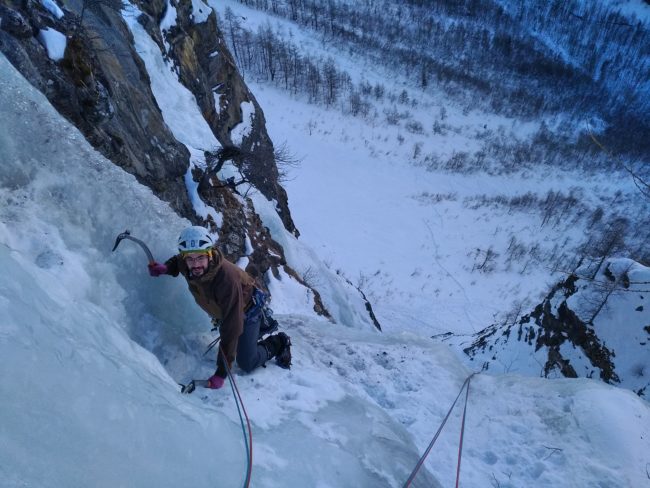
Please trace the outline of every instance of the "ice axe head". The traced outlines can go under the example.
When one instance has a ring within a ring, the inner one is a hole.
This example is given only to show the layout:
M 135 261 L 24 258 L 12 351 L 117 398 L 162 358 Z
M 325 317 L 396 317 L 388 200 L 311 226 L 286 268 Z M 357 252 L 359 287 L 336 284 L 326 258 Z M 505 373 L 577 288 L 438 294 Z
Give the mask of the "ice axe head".
M 130 236 L 130 232 L 129 230 L 125 230 L 124 232 L 119 234 L 117 237 L 113 248 L 112 251 L 113 252 L 115 251 L 122 240 L 127 237 Z
M 150 264 L 155 262 L 152 254 L 147 245 L 141 240 L 134 237 L 130 235 L 130 231 L 126 229 L 126 231 L 118 235 L 116 239 L 115 244 L 112 251 L 115 251 L 122 240 L 127 239 L 137 243 L 142 248 L 146 255 Z

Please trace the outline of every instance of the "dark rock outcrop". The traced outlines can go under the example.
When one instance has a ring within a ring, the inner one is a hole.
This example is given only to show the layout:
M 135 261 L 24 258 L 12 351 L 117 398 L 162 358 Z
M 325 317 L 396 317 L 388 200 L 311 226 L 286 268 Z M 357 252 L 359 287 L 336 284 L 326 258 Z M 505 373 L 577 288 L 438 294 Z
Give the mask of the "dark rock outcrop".
M 493 325 L 480 332 L 472 344 L 463 351 L 471 357 L 492 350 L 496 344 L 501 344 L 513 340 L 526 343 L 537 351 L 541 349 L 546 350 L 547 361 L 542 365 L 543 376 L 548 376 L 556 370 L 566 377 L 579 377 L 569 359 L 564 357 L 560 348 L 565 342 L 581 349 L 603 381 L 616 384 L 619 380 L 615 370 L 612 352 L 599 340 L 590 324 L 584 322 L 567 306 L 567 299 L 576 293 L 577 276 L 571 275 L 565 280 L 557 284 L 543 301 L 529 314 L 522 316 L 517 323 L 508 325 Z M 516 335 L 511 333 L 516 330 Z
M 266 130 L 266 123 L 263 112 L 257 101 L 244 82 L 227 47 L 217 22 L 216 14 L 210 9 L 204 21 L 196 22 L 191 0 L 177 0 L 176 5 L 176 20 L 173 26 L 162 34 L 169 47 L 167 54 L 177 67 L 180 80 L 194 95 L 204 118 L 223 147 L 237 146 L 248 157 L 244 160 L 235 160 L 248 180 L 268 199 L 277 202 L 276 208 L 287 230 L 298 235 L 290 214 L 286 192 L 278 182 L 279 174 L 276 166 L 273 144 Z M 139 20 L 153 38 L 159 37 L 158 23 L 164 14 L 165 2 L 138 1 L 138 5 L 146 14 Z M 250 131 L 239 141 L 232 141 L 232 129 L 242 122 L 250 124 Z M 250 121 L 243 121 L 242 103 L 250 103 L 254 109 Z
M 508 319 L 506 323 L 494 324 L 472 336 L 471 343 L 462 349 L 472 361 L 480 362 L 484 371 L 493 368 L 548 377 L 588 377 L 628 388 L 643 397 L 649 385 L 647 372 L 650 365 L 648 358 L 648 316 L 643 305 L 648 272 L 645 267 L 629 259 L 612 258 L 604 261 L 595 275 L 590 267 L 583 267 L 553 287 L 543 301 L 527 314 Z M 456 342 L 452 335 L 442 340 Z
M 115 6 L 106 3 L 92 2 L 80 19 L 81 2 L 69 2 L 69 9 L 61 19 L 57 19 L 36 2 L 16 2 L 1 0 L 0 5 L 0 50 L 33 85 L 43 92 L 55 108 L 78 128 L 92 145 L 106 157 L 132 174 L 170 204 L 182 215 L 189 215 L 191 208 L 184 185 L 183 178 L 188 166 L 189 153 L 186 148 L 175 139 L 165 124 L 151 91 L 147 73 L 132 45 L 130 34 Z M 35 37 L 39 31 L 46 28 L 54 29 L 66 36 L 67 42 L 64 58 L 57 62 L 50 59 L 44 47 Z

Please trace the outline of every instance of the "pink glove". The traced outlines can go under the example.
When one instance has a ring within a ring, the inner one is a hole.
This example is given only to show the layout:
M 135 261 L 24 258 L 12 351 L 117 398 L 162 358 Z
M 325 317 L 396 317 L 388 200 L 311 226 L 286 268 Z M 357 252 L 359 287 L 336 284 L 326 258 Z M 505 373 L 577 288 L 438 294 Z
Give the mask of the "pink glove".
M 207 381 L 207 388 L 214 389 L 220 389 L 224 384 L 225 379 L 215 374 L 215 375 L 211 376 Z
M 150 276 L 155 277 L 157 277 L 163 274 L 167 274 L 167 269 L 166 265 L 157 263 L 158 262 L 148 263 L 148 268 Z

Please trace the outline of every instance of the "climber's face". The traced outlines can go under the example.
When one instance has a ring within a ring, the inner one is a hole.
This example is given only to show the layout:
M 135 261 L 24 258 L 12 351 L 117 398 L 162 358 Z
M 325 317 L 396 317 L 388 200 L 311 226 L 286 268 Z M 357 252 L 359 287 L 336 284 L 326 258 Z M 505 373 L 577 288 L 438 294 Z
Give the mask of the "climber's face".
M 209 255 L 205 253 L 189 253 L 183 257 L 188 268 L 190 272 L 193 277 L 199 277 L 203 275 L 207 270 L 209 265 Z

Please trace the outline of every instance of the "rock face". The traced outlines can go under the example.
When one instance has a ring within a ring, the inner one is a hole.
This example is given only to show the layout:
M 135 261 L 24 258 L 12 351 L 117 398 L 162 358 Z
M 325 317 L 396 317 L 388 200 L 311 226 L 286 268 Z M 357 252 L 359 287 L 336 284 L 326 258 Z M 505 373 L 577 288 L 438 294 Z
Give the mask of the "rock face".
M 187 170 L 189 154 L 186 148 L 176 141 L 165 124 L 150 89 L 148 77 L 142 62 L 133 49 L 128 29 L 121 19 L 119 12 L 108 4 L 93 3 L 84 13 L 83 18 L 68 11 L 59 20 L 39 4 L 31 1 L 17 2 L 2 0 L 0 4 L 0 49 L 31 83 L 44 93 L 57 110 L 78 127 L 91 144 L 110 160 L 136 176 L 141 182 L 149 186 L 163 199 L 169 202 L 182 215 L 190 215 L 191 209 L 182 178 Z M 57 63 L 50 59 L 45 48 L 36 38 L 39 31 L 50 28 L 66 35 L 67 41 L 64 58 Z M 80 13 L 80 2 L 70 2 L 70 8 Z
M 289 211 L 286 192 L 278 182 L 278 170 L 275 163 L 274 148 L 266 129 L 264 114 L 256 99 L 245 84 L 226 45 L 214 11 L 200 2 L 189 0 L 178 0 L 175 4 L 175 20 L 170 28 L 163 32 L 164 39 L 159 40 L 162 51 L 164 42 L 169 46 L 167 53 L 178 69 L 180 80 L 195 96 L 201 112 L 221 145 L 225 147 L 236 146 L 247 157 L 234 160 L 250 182 L 270 200 L 277 202 L 276 208 L 287 230 L 298 235 Z M 158 24 L 166 13 L 166 2 L 137 1 L 138 6 L 146 14 L 139 20 L 153 39 L 160 38 Z M 232 130 L 241 123 L 249 125 L 249 130 L 240 138 L 234 139 Z M 245 120 L 241 104 L 248 104 L 252 107 L 249 120 Z
M 146 68 L 135 49 L 131 33 L 120 13 L 123 4 L 118 0 L 68 0 L 59 3 L 61 13 L 34 0 L 0 0 L 0 49 L 13 65 L 37 88 L 44 93 L 53 106 L 82 132 L 89 142 L 106 157 L 135 176 L 175 209 L 182 216 L 197 224 L 215 226 L 214 222 L 204 221 L 196 215 L 190 202 L 184 180 L 190 164 L 188 149 L 176 140 L 164 121 L 152 91 Z M 201 112 L 218 141 L 225 148 L 237 148 L 231 160 L 246 180 L 272 201 L 286 229 L 295 235 L 299 234 L 291 218 L 285 191 L 279 183 L 273 144 L 266 130 L 263 112 L 239 74 L 219 29 L 215 13 L 200 0 L 172 0 L 169 9 L 167 0 L 137 1 L 133 2 L 142 12 L 138 20 L 158 45 L 166 59 L 174 63 L 181 82 L 194 94 Z M 223 216 L 219 243 L 228 257 L 235 262 L 246 254 L 247 237 L 253 248 L 247 269 L 264 286 L 262 278 L 267 271 L 277 272 L 280 266 L 301 281 L 286 264 L 283 249 L 273 240 L 257 215 L 251 201 L 239 194 L 236 186 L 220 181 L 217 172 L 193 167 L 192 176 L 199 185 L 199 194 L 205 203 L 217 209 Z M 39 33 L 50 28 L 66 36 L 64 58 L 54 60 L 49 57 L 45 42 L 39 41 Z M 161 20 L 176 15 L 169 29 L 160 30 Z M 315 290 L 315 310 L 328 316 Z M 207 162 L 211 152 L 220 148 L 205 148 Z M 232 129 L 246 127 L 245 131 Z

